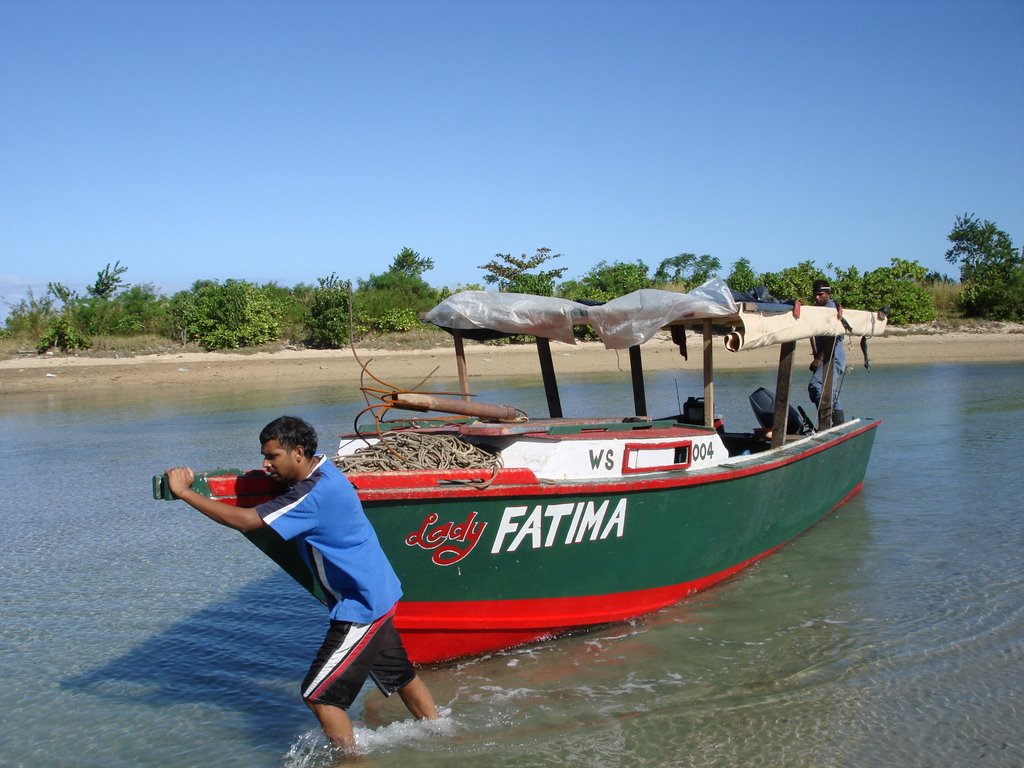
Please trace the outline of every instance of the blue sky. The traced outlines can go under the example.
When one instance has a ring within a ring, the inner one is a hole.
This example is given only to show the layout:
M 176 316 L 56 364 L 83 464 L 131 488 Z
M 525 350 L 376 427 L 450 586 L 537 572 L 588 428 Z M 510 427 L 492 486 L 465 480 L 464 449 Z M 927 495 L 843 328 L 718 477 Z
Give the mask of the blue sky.
M 82 291 L 105 264 L 120 261 L 130 283 L 150 283 L 168 295 L 199 280 L 236 278 L 291 286 L 334 273 L 351 280 L 384 271 L 405 245 L 436 262 L 425 278 L 435 286 L 482 282 L 481 266 L 497 253 L 530 254 L 543 245 L 561 254 L 566 278 L 580 276 L 600 261 L 641 260 L 651 267 L 683 251 L 716 256 L 726 269 L 745 256 L 757 271 L 774 271 L 807 260 L 870 271 L 898 256 L 956 276 L 943 258 L 954 217 L 967 211 L 996 222 L 1020 247 L 1024 234 L 1024 3 L 1019 0 L 903 1 L 539 2 L 324 2 L 316 0 L 0 0 L 0 303 L 9 304 L 55 280 Z

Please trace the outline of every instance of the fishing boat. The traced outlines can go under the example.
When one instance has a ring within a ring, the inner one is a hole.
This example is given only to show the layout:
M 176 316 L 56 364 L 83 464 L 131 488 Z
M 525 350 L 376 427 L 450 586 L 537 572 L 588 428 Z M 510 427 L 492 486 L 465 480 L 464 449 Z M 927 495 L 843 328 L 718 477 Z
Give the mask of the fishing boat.
M 489 652 L 649 614 L 729 577 L 801 534 L 861 490 L 879 419 L 854 418 L 833 424 L 830 376 L 815 421 L 789 400 L 797 341 L 822 336 L 861 337 L 867 365 L 865 339 L 885 332 L 886 314 L 738 297 L 717 278 L 687 294 L 644 289 L 596 306 L 556 298 L 476 291 L 453 294 L 423 317 L 452 335 L 458 374 L 458 391 L 447 393 L 370 386 L 366 422 L 341 439 L 335 461 L 351 480 L 404 588 L 394 619 L 414 663 L 432 663 Z M 610 349 L 628 350 L 633 412 L 611 416 L 564 417 L 551 342 L 573 345 L 584 330 Z M 514 406 L 479 401 L 470 386 L 466 342 L 511 336 L 534 340 L 548 413 L 531 415 Z M 770 345 L 780 348 L 774 393 L 762 388 L 750 396 L 755 427 L 732 432 L 715 413 L 714 354 L 738 354 Z M 703 391 L 650 415 L 644 384 L 642 347 L 665 332 L 679 348 L 681 365 L 688 359 L 687 336 L 698 346 L 703 370 Z M 250 507 L 280 492 L 265 473 L 221 471 L 197 476 L 195 489 L 227 502 Z M 246 535 L 314 595 L 324 599 L 293 547 L 267 528 Z M 154 496 L 170 499 L 164 478 L 154 477 Z

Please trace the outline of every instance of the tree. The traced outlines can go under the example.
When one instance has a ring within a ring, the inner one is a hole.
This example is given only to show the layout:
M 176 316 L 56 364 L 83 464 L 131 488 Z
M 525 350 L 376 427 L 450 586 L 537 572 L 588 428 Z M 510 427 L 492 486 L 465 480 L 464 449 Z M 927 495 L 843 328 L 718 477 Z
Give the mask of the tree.
M 395 273 L 401 273 L 412 277 L 421 278 L 423 273 L 434 268 L 434 263 L 431 258 L 421 257 L 419 253 L 408 247 L 404 247 L 395 257 L 389 271 Z
M 78 298 L 77 293 L 60 282 L 49 282 L 47 288 L 49 294 L 66 306 Z
M 579 301 L 592 301 L 603 302 L 642 289 L 650 287 L 651 283 L 648 273 L 648 268 L 641 260 L 633 262 L 617 262 L 610 264 L 605 261 L 601 261 L 579 280 L 568 281 L 559 286 L 559 296 Z
M 994 222 L 980 220 L 972 214 L 958 216 L 948 238 L 952 245 L 945 255 L 947 262 L 960 265 L 960 274 L 964 289 L 959 298 L 964 315 L 995 320 L 1024 320 L 1024 255 L 1018 253 L 1007 233 L 999 229 Z
M 721 268 L 721 263 L 719 259 L 706 254 L 699 257 L 692 253 L 681 253 L 676 256 L 664 259 L 659 265 L 654 274 L 653 283 L 662 285 L 671 284 L 680 285 L 686 290 L 692 290 L 716 275 Z
M 737 291 L 744 292 L 752 290 L 759 284 L 756 276 L 747 258 L 743 257 L 733 263 L 731 271 L 725 280 L 730 288 Z
M 111 299 L 117 291 L 123 284 L 122 275 L 127 271 L 127 267 L 120 265 L 119 261 L 116 261 L 113 267 L 108 263 L 101 271 L 97 273 L 97 279 L 94 284 L 86 289 L 89 295 L 99 299 Z
M 439 292 L 428 284 L 422 277 L 423 272 L 433 267 L 433 261 L 422 257 L 410 248 L 403 248 L 395 257 L 388 270 L 379 275 L 373 274 L 365 280 L 360 280 L 353 298 L 353 310 L 360 329 L 387 333 L 410 330 L 418 324 L 419 313 L 431 308 L 438 302 Z
M 553 295 L 555 282 L 565 272 L 566 268 L 551 269 L 531 272 L 552 259 L 560 258 L 562 254 L 551 254 L 549 248 L 538 248 L 535 256 L 527 257 L 525 253 L 520 257 L 514 257 L 509 254 L 498 254 L 488 263 L 479 267 L 487 273 L 483 279 L 487 285 L 496 285 L 500 291 L 548 296 Z

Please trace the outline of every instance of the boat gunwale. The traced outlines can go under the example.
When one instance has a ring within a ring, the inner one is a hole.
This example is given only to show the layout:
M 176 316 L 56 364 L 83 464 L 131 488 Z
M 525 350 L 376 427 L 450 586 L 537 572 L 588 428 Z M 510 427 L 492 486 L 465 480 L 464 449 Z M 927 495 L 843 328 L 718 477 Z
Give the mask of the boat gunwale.
M 880 426 L 881 419 L 861 420 L 866 422 L 850 431 L 843 431 L 843 425 L 785 444 L 780 448 L 742 457 L 732 457 L 721 464 L 702 469 L 666 470 L 612 479 L 574 479 L 562 481 L 539 481 L 535 484 L 482 485 L 454 482 L 433 486 L 420 485 L 415 487 L 404 485 L 388 488 L 375 484 L 370 488 L 359 488 L 360 476 L 381 478 L 381 472 L 353 473 L 348 475 L 364 505 L 417 499 L 494 498 L 521 496 L 542 497 L 585 494 L 602 495 L 669 489 L 722 482 L 769 472 L 805 459 L 848 441 Z M 412 470 L 391 473 L 396 478 L 413 474 Z M 434 474 L 439 483 L 446 479 L 442 471 Z M 426 474 L 419 470 L 418 477 Z

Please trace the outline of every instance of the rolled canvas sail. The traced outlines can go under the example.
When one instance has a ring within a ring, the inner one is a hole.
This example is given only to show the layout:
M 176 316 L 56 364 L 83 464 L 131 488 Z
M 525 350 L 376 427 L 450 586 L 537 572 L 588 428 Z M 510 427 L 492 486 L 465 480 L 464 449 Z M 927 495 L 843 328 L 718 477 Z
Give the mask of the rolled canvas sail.
M 838 336 L 847 334 L 857 336 L 879 336 L 883 334 L 887 325 L 887 318 L 880 313 L 858 310 L 844 309 L 842 316 L 849 328 L 840 320 L 836 309 L 831 307 L 801 306 L 799 319 L 790 312 L 770 313 L 739 311 L 740 327 L 726 335 L 725 344 L 727 349 L 734 352 L 747 349 L 752 349 L 819 336 Z

